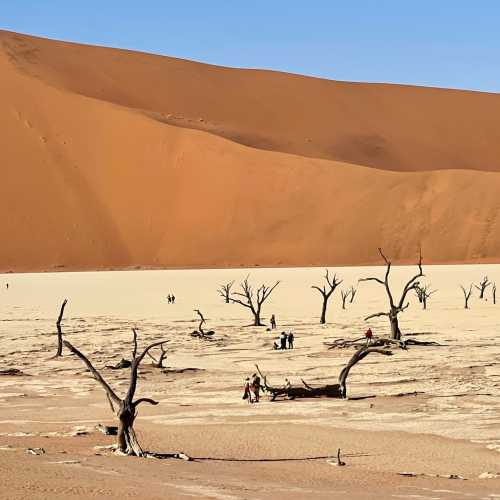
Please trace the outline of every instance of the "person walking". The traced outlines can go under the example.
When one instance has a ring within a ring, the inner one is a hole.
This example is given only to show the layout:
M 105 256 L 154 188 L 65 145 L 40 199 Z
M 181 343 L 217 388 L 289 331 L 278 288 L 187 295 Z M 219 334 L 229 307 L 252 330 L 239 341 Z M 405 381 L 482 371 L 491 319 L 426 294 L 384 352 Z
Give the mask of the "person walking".
M 286 332 L 282 332 L 280 338 L 280 346 L 281 350 L 286 350 L 287 348 L 287 336 Z
M 288 341 L 288 349 L 293 349 L 294 347 L 294 336 L 293 332 L 290 332 L 288 335 L 287 339 Z
M 171 304 L 172 300 L 171 301 L 171 296 L 169 293 L 167 297 L 168 304 Z
M 175 297 L 172 293 L 171 299 L 171 303 L 174 304 L 175 304 L 176 297 L 175 299 Z
M 276 329 L 277 324 L 276 323 L 276 319 L 274 314 L 273 313 L 270 319 L 270 323 L 271 327 L 272 330 Z
M 242 399 L 247 400 L 248 400 L 248 403 L 252 403 L 252 401 L 250 389 L 250 380 L 248 377 L 245 379 L 244 392 Z

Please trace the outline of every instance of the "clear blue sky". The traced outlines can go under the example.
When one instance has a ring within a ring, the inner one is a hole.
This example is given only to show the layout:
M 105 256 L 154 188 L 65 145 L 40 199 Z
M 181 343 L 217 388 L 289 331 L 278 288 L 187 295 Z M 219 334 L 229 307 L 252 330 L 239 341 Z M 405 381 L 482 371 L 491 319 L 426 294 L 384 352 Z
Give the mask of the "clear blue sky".
M 94 44 L 134 49 L 229 66 L 267 68 L 343 80 L 389 82 L 500 92 L 500 0 L 209 0 L 1 0 L 0 28 L 48 37 Z

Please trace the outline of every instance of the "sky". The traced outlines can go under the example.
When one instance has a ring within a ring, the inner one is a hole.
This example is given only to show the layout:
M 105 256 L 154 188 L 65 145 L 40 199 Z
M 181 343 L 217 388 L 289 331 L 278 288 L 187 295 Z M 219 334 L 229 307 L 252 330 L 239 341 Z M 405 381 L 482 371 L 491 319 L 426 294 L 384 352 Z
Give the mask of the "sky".
M 227 66 L 271 69 L 340 80 L 397 83 L 500 92 L 500 0 L 198 0 L 0 0 L 0 28 L 25 33 L 70 41 L 139 50 Z

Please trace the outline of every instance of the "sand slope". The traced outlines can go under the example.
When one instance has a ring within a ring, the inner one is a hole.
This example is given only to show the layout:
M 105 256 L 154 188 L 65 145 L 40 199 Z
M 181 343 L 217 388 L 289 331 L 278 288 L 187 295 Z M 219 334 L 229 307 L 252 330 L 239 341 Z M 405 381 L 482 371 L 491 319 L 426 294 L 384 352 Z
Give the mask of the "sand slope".
M 2 270 L 80 269 L 121 267 L 360 264 L 376 261 L 375 247 L 383 245 L 398 262 L 410 261 L 421 244 L 428 262 L 498 261 L 500 257 L 500 233 L 498 229 L 500 174 L 500 99 L 498 95 L 396 86 L 341 83 L 265 71 L 235 70 L 133 52 L 74 45 L 0 32 L 0 144 L 2 172 L 0 208 L 4 214 L 0 266 Z

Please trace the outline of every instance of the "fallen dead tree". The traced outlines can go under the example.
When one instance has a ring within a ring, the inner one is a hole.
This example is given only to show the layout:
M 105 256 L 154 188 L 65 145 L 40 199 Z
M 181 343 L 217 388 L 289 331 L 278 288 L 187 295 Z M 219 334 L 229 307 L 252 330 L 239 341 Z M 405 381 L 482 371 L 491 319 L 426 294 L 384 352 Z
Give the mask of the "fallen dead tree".
M 164 343 L 168 341 L 166 341 L 160 345 L 160 354 L 158 358 L 158 359 L 154 356 L 148 351 L 148 355 L 152 360 L 153 361 L 152 366 L 156 368 L 160 368 L 161 369 L 166 368 L 163 364 L 167 356 L 167 351 L 164 346 Z
M 341 338 L 329 341 L 323 343 L 328 346 L 328 349 L 336 349 L 352 348 L 359 349 L 365 347 L 398 347 L 402 349 L 407 349 L 407 346 L 413 345 L 414 346 L 444 346 L 434 341 L 420 341 L 412 338 L 408 338 L 397 340 L 384 337 L 373 337 L 369 340 L 365 336 L 353 339 L 347 339 Z
M 158 402 L 150 398 L 141 398 L 134 400 L 137 384 L 139 366 L 148 352 L 153 348 L 161 345 L 164 341 L 155 342 L 149 345 L 139 354 L 137 352 L 137 332 L 133 328 L 133 344 L 132 359 L 130 369 L 130 381 L 128 390 L 124 399 L 120 398 L 92 364 L 89 359 L 69 342 L 64 340 L 63 344 L 84 363 L 96 381 L 103 387 L 110 405 L 112 412 L 116 414 L 119 420 L 118 425 L 116 450 L 121 454 L 140 457 L 149 456 L 163 458 L 163 455 L 152 453 L 144 452 L 139 443 L 133 426 L 137 415 L 137 409 L 140 404 L 145 403 L 157 406 Z M 176 458 L 186 458 L 183 453 L 164 456 Z
M 256 364 L 256 368 L 261 377 L 263 384 L 262 389 L 269 394 L 271 401 L 275 401 L 280 396 L 290 399 L 303 398 L 312 398 L 323 397 L 347 399 L 347 379 L 351 369 L 359 362 L 367 356 L 374 353 L 389 356 L 393 354 L 392 349 L 385 347 L 380 347 L 366 346 L 357 350 L 350 359 L 346 365 L 341 371 L 338 378 L 338 383 L 313 387 L 301 378 L 302 386 L 293 386 L 287 382 L 283 387 L 272 386 L 268 383 L 266 375 L 261 372 L 260 368 Z

